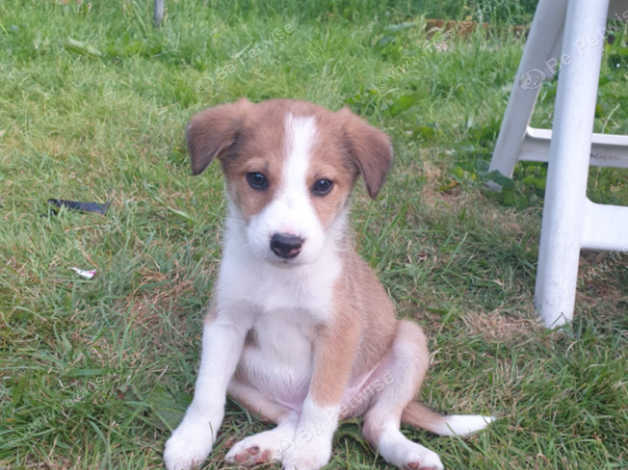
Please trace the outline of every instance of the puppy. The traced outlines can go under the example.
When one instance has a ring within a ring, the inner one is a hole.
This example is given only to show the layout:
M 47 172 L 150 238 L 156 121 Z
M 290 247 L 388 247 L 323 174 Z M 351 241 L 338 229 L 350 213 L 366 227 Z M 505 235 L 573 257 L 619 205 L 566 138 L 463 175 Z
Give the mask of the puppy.
M 210 108 L 192 117 L 186 134 L 193 174 L 200 174 L 214 158 L 219 158 L 226 181 L 227 212 L 223 256 L 213 298 L 204 322 L 201 361 L 193 400 L 165 447 L 165 463 L 168 470 L 183 470 L 202 464 L 210 452 L 223 418 L 227 393 L 251 412 L 277 425 L 272 429 L 246 438 L 234 445 L 225 457 L 228 462 L 245 467 L 277 460 L 287 470 L 315 470 L 330 460 L 333 435 L 341 418 L 364 416 L 363 434 L 385 460 L 401 469 L 443 469 L 438 454 L 406 438 L 400 431 L 400 422 L 421 427 L 441 435 L 467 435 L 485 427 L 494 418 L 475 415 L 441 416 L 414 400 L 428 367 L 427 341 L 420 327 L 409 320 L 396 320 L 392 302 L 369 266 L 357 255 L 348 227 L 350 194 L 360 174 L 364 179 L 369 196 L 375 199 L 392 162 L 392 148 L 388 137 L 345 108 L 335 113 L 310 103 L 291 100 L 270 100 L 256 104 L 243 100 Z

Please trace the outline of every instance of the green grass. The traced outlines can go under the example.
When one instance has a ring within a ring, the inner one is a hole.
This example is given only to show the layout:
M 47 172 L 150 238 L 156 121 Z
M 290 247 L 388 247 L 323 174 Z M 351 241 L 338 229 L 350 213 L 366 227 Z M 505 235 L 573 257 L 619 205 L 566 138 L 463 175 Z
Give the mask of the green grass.
M 426 403 L 449 412 L 495 413 L 501 418 L 485 432 L 465 441 L 408 430 L 410 436 L 438 452 L 449 469 L 603 469 L 626 468 L 628 427 L 626 378 L 627 362 L 628 256 L 622 253 L 583 253 L 574 323 L 562 332 L 548 332 L 537 324 L 532 303 L 545 170 L 544 164 L 519 164 L 513 184 L 498 195 L 484 190 L 485 174 L 523 44 L 502 28 L 489 37 L 478 33 L 465 40 L 442 34 L 426 38 L 422 15 L 485 20 L 501 25 L 529 22 L 534 1 L 377 2 L 366 0 L 295 2 L 291 0 L 210 2 L 168 0 L 166 21 L 159 31 L 151 28 L 151 1 L 82 2 L 2 0 L 0 10 L 0 468 L 160 468 L 163 444 L 190 400 L 197 366 L 202 306 L 208 301 L 220 254 L 223 205 L 221 172 L 214 165 L 201 177 L 192 178 L 183 146 L 183 128 L 190 115 L 201 108 L 247 96 L 254 101 L 277 96 L 307 99 L 335 109 L 346 104 L 392 135 L 398 160 L 378 200 L 370 202 L 361 186 L 355 195 L 353 217 L 361 254 L 376 268 L 403 316 L 416 318 L 429 334 L 433 364 L 421 396 Z M 628 132 L 628 90 L 625 30 L 620 29 L 604 60 L 595 129 L 611 133 Z M 361 440 L 356 422 L 340 427 L 330 468 L 347 469 L 387 468 Z M 263 427 L 232 402 L 208 468 L 219 468 L 230 443 Z M 592 169 L 588 193 L 598 201 L 628 205 L 628 176 L 625 171 Z M 58 216 L 47 216 L 46 200 L 50 197 L 113 202 L 106 217 L 62 210 Z M 556 82 L 544 84 L 534 123 L 549 126 Z M 97 268 L 95 280 L 81 280 L 69 267 Z

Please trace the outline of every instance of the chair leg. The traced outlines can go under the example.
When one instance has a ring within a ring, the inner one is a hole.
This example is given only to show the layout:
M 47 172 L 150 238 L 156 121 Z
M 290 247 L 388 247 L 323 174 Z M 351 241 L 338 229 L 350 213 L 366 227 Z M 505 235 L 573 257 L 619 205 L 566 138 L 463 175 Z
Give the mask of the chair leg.
M 503 175 L 510 178 L 516 165 L 529 121 L 532 114 L 539 90 L 543 81 L 552 78 L 556 71 L 565 16 L 567 0 L 541 0 L 536 11 L 521 61 L 519 66 L 490 165 L 489 171 L 497 170 Z
M 569 0 L 563 40 L 563 52 L 557 93 L 543 215 L 535 296 L 535 304 L 547 327 L 559 326 L 571 320 L 573 316 L 579 257 L 583 237 L 584 213 L 594 115 L 608 7 L 608 0 Z
M 164 0 L 154 0 L 154 16 L 153 18 L 155 27 L 160 27 L 163 19 L 164 13 Z

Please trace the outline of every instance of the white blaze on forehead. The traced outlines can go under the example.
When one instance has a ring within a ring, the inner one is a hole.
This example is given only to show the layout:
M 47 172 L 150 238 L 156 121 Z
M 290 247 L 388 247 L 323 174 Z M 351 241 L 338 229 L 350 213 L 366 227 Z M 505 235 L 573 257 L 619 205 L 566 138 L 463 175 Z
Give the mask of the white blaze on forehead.
M 288 112 L 285 122 L 285 161 L 282 173 L 282 180 L 280 184 L 280 192 L 279 197 L 283 197 L 287 198 L 286 202 L 293 205 L 298 196 L 307 195 L 306 179 L 311 157 L 311 152 L 317 131 L 314 117 L 310 116 L 304 117 L 296 117 Z
M 275 200 L 271 203 L 274 220 L 271 221 L 274 231 L 294 234 L 306 239 L 317 236 L 320 229 L 320 224 L 310 199 L 310 193 L 307 183 L 307 177 L 311 159 L 311 154 L 317 134 L 314 116 L 297 117 L 288 112 L 285 119 L 284 161 Z

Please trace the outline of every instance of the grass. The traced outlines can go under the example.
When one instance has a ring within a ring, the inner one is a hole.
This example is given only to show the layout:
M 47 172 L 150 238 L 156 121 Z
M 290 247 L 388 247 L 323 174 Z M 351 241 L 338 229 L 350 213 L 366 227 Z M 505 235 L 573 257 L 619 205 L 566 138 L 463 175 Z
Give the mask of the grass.
M 0 379 L 0 468 L 160 468 L 163 444 L 191 398 L 198 357 L 201 311 L 209 297 L 219 258 L 223 212 L 222 181 L 217 165 L 199 178 L 191 178 L 182 138 L 185 122 L 197 109 L 245 96 L 253 100 L 284 96 L 307 99 L 336 109 L 346 104 L 392 135 L 398 160 L 378 200 L 370 202 L 360 186 L 354 198 L 353 218 L 361 253 L 374 266 L 397 304 L 401 316 L 416 318 L 429 334 L 434 363 L 421 395 L 426 404 L 452 412 L 494 413 L 501 417 L 489 430 L 465 441 L 408 430 L 410 436 L 438 452 L 449 469 L 609 469 L 626 467 L 628 426 L 626 378 L 627 362 L 628 255 L 590 251 L 581 257 L 575 320 L 565 331 L 547 332 L 537 324 L 532 303 L 545 170 L 542 164 L 518 164 L 513 184 L 499 195 L 485 191 L 483 181 L 523 44 L 506 30 L 460 38 L 445 34 L 426 37 L 423 16 L 483 19 L 502 26 L 529 21 L 535 2 L 483 1 L 409 2 L 355 0 L 300 3 L 287 0 L 218 2 L 168 1 L 165 23 L 159 31 L 151 28 L 151 1 L 86 2 L 4 0 L 0 5 Z M 595 129 L 611 133 L 628 131 L 626 31 L 619 28 L 605 55 Z M 356 469 L 387 468 L 358 435 L 358 422 L 341 425 L 330 468 Z M 232 442 L 264 427 L 231 402 L 225 424 L 206 468 L 222 468 L 222 457 Z M 588 193 L 598 201 L 628 205 L 628 178 L 624 170 L 591 169 Z M 106 217 L 62 210 L 58 216 L 47 215 L 46 201 L 49 197 L 113 202 Z M 543 85 L 534 123 L 549 126 L 556 83 Z M 69 269 L 73 266 L 98 269 L 95 280 L 82 280 Z

